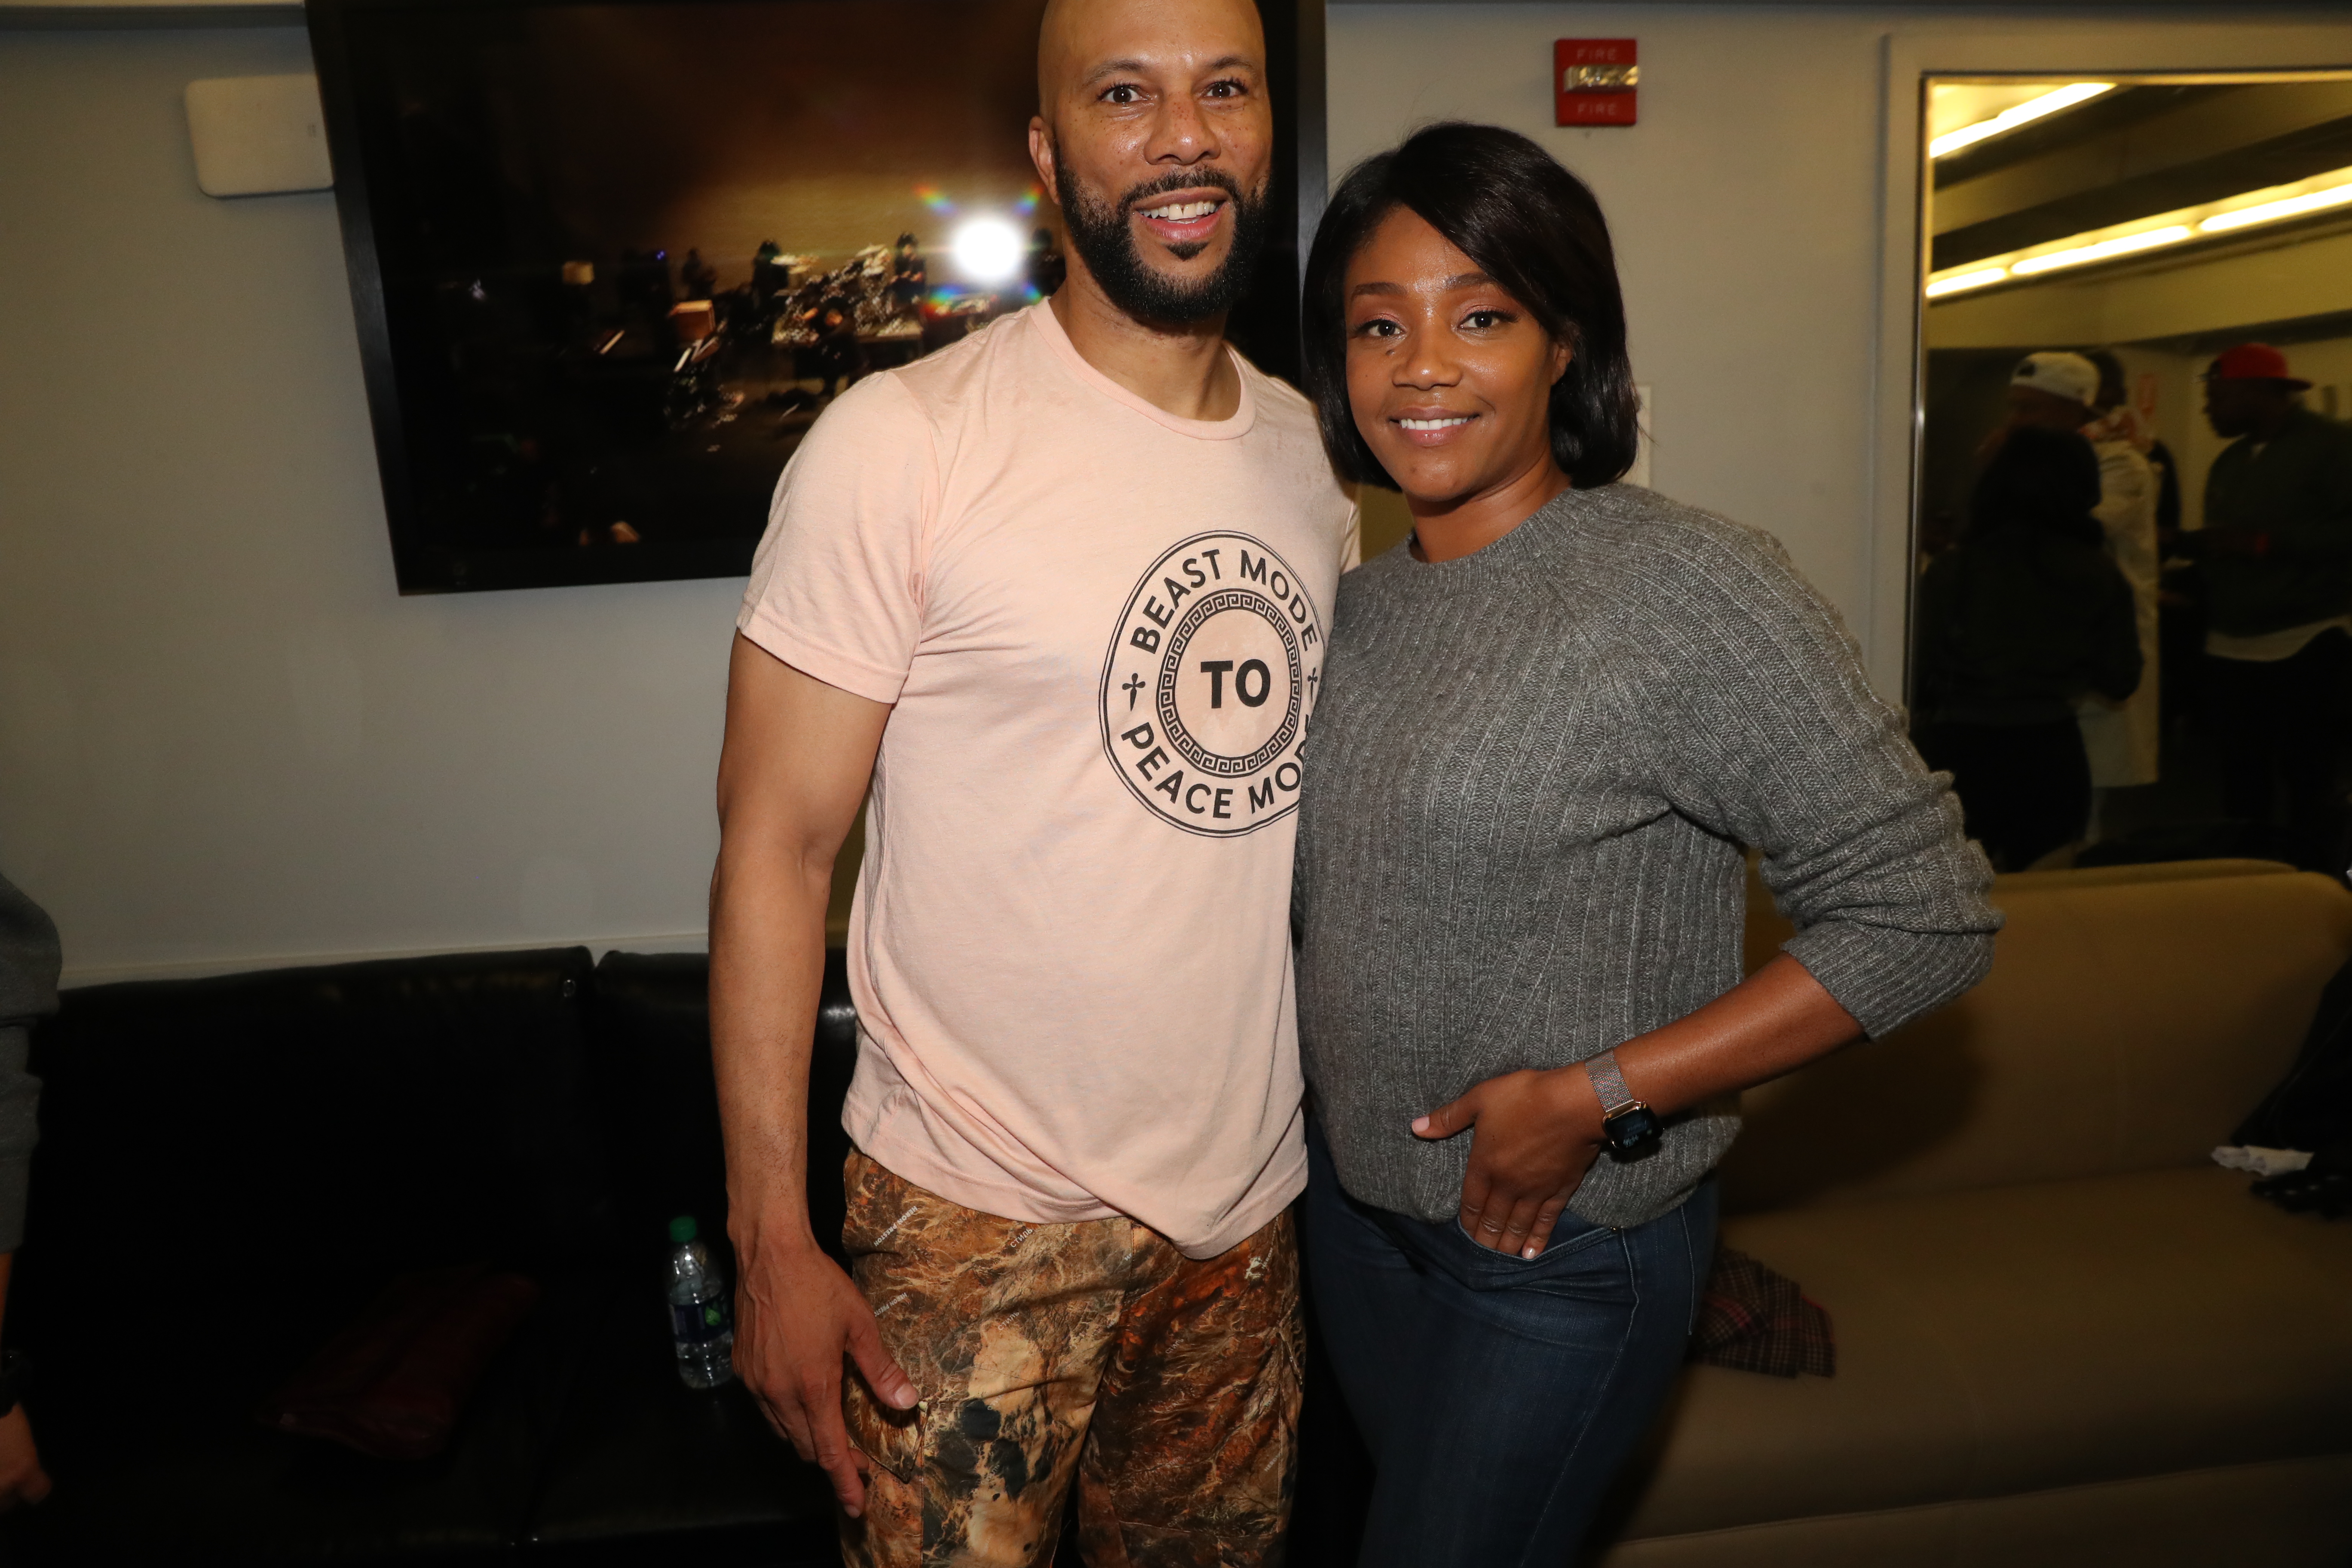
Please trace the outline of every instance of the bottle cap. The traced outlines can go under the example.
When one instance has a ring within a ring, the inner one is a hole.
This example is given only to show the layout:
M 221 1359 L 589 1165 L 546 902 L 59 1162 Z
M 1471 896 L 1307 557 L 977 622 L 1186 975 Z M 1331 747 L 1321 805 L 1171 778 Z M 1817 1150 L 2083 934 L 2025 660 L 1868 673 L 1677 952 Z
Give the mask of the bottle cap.
M 692 1215 L 679 1215 L 669 1222 L 669 1237 L 673 1245 L 683 1245 L 696 1240 L 698 1236 L 698 1224 Z

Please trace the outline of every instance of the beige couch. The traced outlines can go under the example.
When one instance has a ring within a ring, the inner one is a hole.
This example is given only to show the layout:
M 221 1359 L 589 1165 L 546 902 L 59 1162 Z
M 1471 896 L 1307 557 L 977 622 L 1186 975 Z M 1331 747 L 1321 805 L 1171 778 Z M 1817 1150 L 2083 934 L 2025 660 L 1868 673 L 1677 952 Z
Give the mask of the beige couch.
M 1942 1014 L 1748 1096 L 1749 1126 L 1722 1173 L 1726 1240 L 1792 1276 L 1833 1315 L 1838 1375 L 1787 1381 L 1702 1366 L 1686 1377 L 1654 1440 L 1607 1568 L 1748 1568 L 1855 1564 L 2341 1567 L 2352 1560 L 2352 1223 L 2289 1215 L 2247 1195 L 2248 1177 L 2211 1166 L 2208 1154 L 2291 1061 L 2325 983 L 2352 952 L 2352 893 L 2260 861 L 2194 866 L 2018 875 L 1995 888 L 2009 921 L 1984 985 Z M 1769 954 L 1782 934 L 1768 907 L 1751 921 L 1751 958 Z

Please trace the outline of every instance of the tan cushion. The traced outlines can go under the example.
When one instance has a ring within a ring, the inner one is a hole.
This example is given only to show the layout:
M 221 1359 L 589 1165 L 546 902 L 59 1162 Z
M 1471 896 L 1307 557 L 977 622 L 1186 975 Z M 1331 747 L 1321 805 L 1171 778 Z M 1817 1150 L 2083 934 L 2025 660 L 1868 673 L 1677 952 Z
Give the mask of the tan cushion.
M 2352 1452 L 2315 1458 L 2203 1470 L 1971 1501 L 1859 1514 L 1835 1515 L 1622 1542 L 1603 1557 L 1601 1568 L 1880 1568 L 1927 1563 L 1940 1568 L 2344 1568 L 2352 1550 Z
M 1670 1535 L 1827 1514 L 1928 1505 L 2219 1467 L 2305 1458 L 2352 1448 L 2352 1225 L 2290 1215 L 2248 1196 L 2244 1175 L 2206 1166 L 1750 1216 L 1726 1222 L 1725 1240 L 1791 1276 L 1831 1312 L 1838 1344 L 1838 1376 L 1786 1381 L 1709 1367 L 1691 1369 L 1664 1425 L 1664 1450 L 1624 1536 Z
M 2003 891 L 2047 887 L 2087 887 L 2132 882 L 2192 880 L 2251 875 L 2276 875 L 2294 871 L 2292 865 L 2273 860 L 2245 858 L 2217 858 L 2198 860 L 2135 864 L 2011 873 L 1995 878 L 1994 893 L 1997 901 Z
M 2300 1044 L 2323 985 L 2352 952 L 2352 892 L 2315 874 L 2274 873 L 2085 884 L 2050 879 L 1995 889 L 2007 918 L 1989 979 L 1954 1005 L 1881 1041 L 1857 1047 L 1744 1098 L 1748 1125 L 1722 1169 L 1727 1210 L 1739 1213 L 2200 1163 L 2284 1072 Z
M 2247 858 L 2218 858 L 2004 874 L 1994 879 L 1993 899 L 1998 904 L 2004 891 L 2048 887 L 2088 887 L 2126 882 L 2199 879 L 2251 875 L 2275 875 L 2294 870 L 2284 862 Z M 1759 856 L 1748 853 L 1746 886 L 1747 935 L 1745 949 L 1748 971 L 1751 972 L 1769 960 L 1792 933 L 1793 927 L 1778 910 L 1759 875 Z

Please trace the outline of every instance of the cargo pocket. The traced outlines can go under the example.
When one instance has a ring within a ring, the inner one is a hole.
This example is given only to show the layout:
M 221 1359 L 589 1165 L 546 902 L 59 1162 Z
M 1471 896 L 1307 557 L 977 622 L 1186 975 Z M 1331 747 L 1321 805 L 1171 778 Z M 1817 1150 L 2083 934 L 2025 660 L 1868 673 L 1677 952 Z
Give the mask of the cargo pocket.
M 902 1482 L 912 1484 L 923 1463 L 926 1428 L 926 1405 L 920 1402 L 913 1410 L 896 1410 L 873 1394 L 853 1363 L 845 1357 L 843 1396 L 844 1419 L 849 1440 L 867 1459 Z

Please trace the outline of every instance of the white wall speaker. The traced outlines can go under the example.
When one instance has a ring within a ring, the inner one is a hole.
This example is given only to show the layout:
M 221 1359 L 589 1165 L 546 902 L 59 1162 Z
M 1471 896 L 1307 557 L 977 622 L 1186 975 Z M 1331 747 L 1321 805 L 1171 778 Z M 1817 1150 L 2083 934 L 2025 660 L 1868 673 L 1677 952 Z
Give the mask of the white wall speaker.
M 310 73 L 204 79 L 187 84 L 185 104 L 199 186 L 208 196 L 224 197 L 327 190 L 333 183 L 316 78 Z

